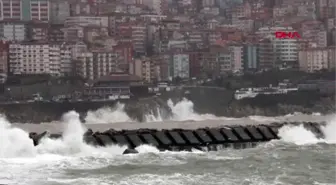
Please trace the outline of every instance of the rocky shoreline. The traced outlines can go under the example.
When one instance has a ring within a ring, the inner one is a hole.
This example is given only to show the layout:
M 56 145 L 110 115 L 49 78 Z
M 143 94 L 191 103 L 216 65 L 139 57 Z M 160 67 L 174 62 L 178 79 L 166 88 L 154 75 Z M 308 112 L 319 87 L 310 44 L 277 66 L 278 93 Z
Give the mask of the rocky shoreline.
M 281 116 L 297 112 L 308 114 L 316 113 L 327 114 L 334 113 L 336 112 L 335 99 L 335 94 L 324 94 L 314 91 L 306 91 L 292 92 L 287 94 L 267 95 L 259 95 L 255 98 L 236 100 L 233 97 L 233 91 L 219 92 L 211 92 L 211 90 L 203 90 L 201 91 L 193 89 L 187 89 L 190 93 L 188 97 L 194 104 L 195 111 L 201 113 L 211 113 L 217 116 L 234 117 L 244 117 L 252 115 L 269 116 Z
M 125 105 L 124 110 L 128 115 L 132 119 L 141 121 L 145 118 L 142 117 L 147 113 L 150 108 L 157 107 L 162 107 L 162 109 L 169 109 L 165 102 L 160 101 L 160 99 L 156 98 L 144 98 L 146 99 L 134 100 L 113 101 L 105 102 L 88 102 L 84 101 L 80 102 L 34 102 L 26 103 L 10 104 L 6 104 L 0 105 L 0 114 L 5 115 L 8 120 L 13 123 L 37 123 L 57 121 L 61 119 L 64 113 L 73 110 L 79 113 L 82 121 L 84 121 L 84 117 L 87 115 L 88 111 L 92 111 L 107 107 L 112 109 L 111 110 L 115 109 L 117 104 L 120 103 Z
M 182 89 L 167 93 L 159 97 L 126 100 L 120 102 L 125 104 L 124 110 L 130 118 L 141 122 L 145 121 L 145 115 L 150 113 L 153 114 L 158 114 L 158 110 L 167 117 L 172 113 L 166 101 L 171 98 L 175 103 L 185 97 L 191 100 L 194 104 L 194 108 L 195 112 L 203 114 L 208 113 L 218 116 L 233 117 L 244 117 L 252 115 L 269 116 L 280 116 L 290 114 L 296 112 L 300 112 L 310 114 L 317 112 L 324 114 L 335 113 L 335 95 L 322 95 L 317 92 L 297 92 L 284 95 L 260 95 L 253 99 L 233 100 L 233 91 L 217 91 L 209 89 L 199 89 Z M 89 110 L 96 110 L 103 107 L 108 107 L 115 108 L 117 102 L 79 102 L 73 103 L 67 102 L 63 103 L 51 102 L 35 102 L 33 103 L 27 103 L 4 105 L 0 105 L 0 112 L 7 117 L 8 120 L 13 123 L 38 123 L 55 121 L 60 120 L 63 114 L 71 110 L 74 110 L 81 114 L 82 121 Z M 190 92 L 186 96 L 186 91 Z

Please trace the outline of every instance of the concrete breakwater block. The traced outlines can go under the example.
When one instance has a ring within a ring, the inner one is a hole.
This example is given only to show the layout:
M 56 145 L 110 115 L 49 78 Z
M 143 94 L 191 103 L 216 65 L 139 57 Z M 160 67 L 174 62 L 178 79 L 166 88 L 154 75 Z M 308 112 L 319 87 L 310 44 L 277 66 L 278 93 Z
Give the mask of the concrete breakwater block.
M 179 129 L 165 130 L 142 129 L 134 130 L 124 130 L 118 131 L 111 129 L 104 132 L 93 132 L 90 129 L 84 134 L 83 139 L 86 143 L 96 146 L 100 146 L 104 147 L 115 144 L 120 145 L 127 146 L 127 150 L 125 150 L 124 154 L 137 153 L 135 148 L 141 145 L 147 144 L 156 147 L 160 150 L 172 150 L 177 151 L 184 150 L 189 151 L 193 149 L 206 150 L 204 151 L 216 150 L 227 147 L 240 148 L 252 147 L 261 142 L 265 142 L 276 139 L 279 139 L 278 134 L 278 130 L 283 126 L 298 126 L 302 125 L 320 138 L 324 137 L 320 127 L 324 125 L 323 123 L 301 122 L 285 122 L 283 123 L 273 123 L 266 125 L 236 125 L 214 128 L 202 128 L 194 130 Z M 40 134 L 30 132 L 29 137 L 34 141 L 34 145 L 38 145 L 40 140 L 44 137 L 57 138 L 61 138 L 62 134 L 51 134 L 47 132 L 44 132 Z

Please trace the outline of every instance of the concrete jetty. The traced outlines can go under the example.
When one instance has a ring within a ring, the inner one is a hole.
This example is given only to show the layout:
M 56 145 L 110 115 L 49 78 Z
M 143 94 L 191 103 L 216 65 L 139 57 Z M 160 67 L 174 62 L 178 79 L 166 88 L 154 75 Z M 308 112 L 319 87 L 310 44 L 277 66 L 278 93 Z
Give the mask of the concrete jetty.
M 96 146 L 100 146 L 104 147 L 115 144 L 126 146 L 128 147 L 123 154 L 137 153 L 136 148 L 137 147 L 145 144 L 154 146 L 162 151 L 166 150 L 177 151 L 189 151 L 193 149 L 197 149 L 205 151 L 211 151 L 226 147 L 241 148 L 252 147 L 261 142 L 267 142 L 275 139 L 279 139 L 278 132 L 281 127 L 286 125 L 297 126 L 302 125 L 313 133 L 319 138 L 323 138 L 324 136 L 321 127 L 326 123 L 312 122 L 284 122 L 282 123 L 274 123 L 262 125 L 228 125 L 219 127 L 190 129 L 148 129 L 126 130 L 119 130 L 109 129 L 102 132 L 100 131 L 95 132 L 90 129 L 88 129 L 83 138 L 86 143 Z M 46 132 L 38 133 L 31 132 L 28 136 L 33 140 L 35 145 L 38 145 L 42 137 L 61 138 L 63 134 Z

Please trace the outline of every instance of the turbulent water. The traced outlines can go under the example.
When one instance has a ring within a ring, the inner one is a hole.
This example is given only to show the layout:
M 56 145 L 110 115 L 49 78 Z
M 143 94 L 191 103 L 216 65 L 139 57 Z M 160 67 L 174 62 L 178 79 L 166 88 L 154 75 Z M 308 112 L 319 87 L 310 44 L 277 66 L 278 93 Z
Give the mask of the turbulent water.
M 13 127 L 4 117 L 0 119 L 0 184 L 31 185 L 59 185 L 63 184 L 76 185 L 103 185 L 107 184 L 120 185 L 232 185 L 327 185 L 336 184 L 335 175 L 336 171 L 335 166 L 336 116 L 332 115 L 325 117 L 319 114 L 309 115 L 304 115 L 297 113 L 281 117 L 267 117 L 253 116 L 239 119 L 247 124 L 254 121 L 263 122 L 305 118 L 310 119 L 326 120 L 329 124 L 323 129 L 326 139 L 318 139 L 309 131 L 299 126 L 294 127 L 286 126 L 280 129 L 279 134 L 281 140 L 261 144 L 255 148 L 238 150 L 226 149 L 215 152 L 203 152 L 195 150 L 191 152 L 159 152 L 156 148 L 149 146 L 141 146 L 137 148 L 140 154 L 121 155 L 126 147 L 120 146 L 112 146 L 104 148 L 96 148 L 82 143 L 82 135 L 86 131 L 77 113 L 72 111 L 64 115 L 62 122 L 63 140 L 42 139 L 40 146 L 34 147 L 32 142 L 28 137 L 28 133 L 18 128 Z M 174 114 L 168 118 L 163 118 L 158 115 L 147 115 L 147 121 L 162 125 L 171 122 L 179 122 L 193 119 L 194 123 L 218 120 L 229 122 L 238 120 L 232 118 L 216 117 L 210 114 L 201 115 L 194 112 L 192 102 L 184 100 L 176 104 L 168 102 Z M 89 113 L 85 121 L 89 123 L 133 122 L 123 111 L 123 105 L 119 104 L 114 109 L 102 109 Z
M 311 115 L 306 115 L 301 113 L 297 113 L 289 114 L 285 116 L 274 117 L 254 116 L 249 116 L 245 118 L 216 117 L 215 115 L 211 114 L 199 114 L 194 111 L 194 105 L 192 101 L 184 99 L 174 104 L 171 99 L 167 101 L 167 106 L 171 109 L 172 115 L 168 116 L 164 115 L 164 110 L 157 109 L 154 114 L 153 112 L 144 116 L 145 118 L 145 122 L 152 122 L 175 121 L 198 121 L 211 120 L 244 121 L 248 122 L 251 121 L 258 122 L 281 121 L 286 121 L 305 120 L 309 120 L 322 117 L 320 113 L 315 113 Z M 110 107 L 104 108 L 99 109 L 94 111 L 89 111 L 84 121 L 88 124 L 102 124 L 126 122 L 137 122 L 131 119 L 124 110 L 125 104 L 118 103 L 115 107 L 111 108 Z
M 158 108 L 155 112 L 156 113 L 152 112 L 144 116 L 145 118 L 145 122 L 157 122 L 170 120 L 177 121 L 195 120 L 196 121 L 204 120 L 220 119 L 212 114 L 198 114 L 194 112 L 194 103 L 186 99 L 183 100 L 174 104 L 172 100 L 168 100 L 167 104 L 169 108 L 173 111 L 171 116 L 163 116 L 164 112 Z M 103 108 L 93 111 L 89 111 L 85 119 L 86 122 L 90 124 L 108 123 L 115 122 L 129 122 L 134 121 L 127 114 L 124 110 L 125 104 L 118 103 L 114 108 Z

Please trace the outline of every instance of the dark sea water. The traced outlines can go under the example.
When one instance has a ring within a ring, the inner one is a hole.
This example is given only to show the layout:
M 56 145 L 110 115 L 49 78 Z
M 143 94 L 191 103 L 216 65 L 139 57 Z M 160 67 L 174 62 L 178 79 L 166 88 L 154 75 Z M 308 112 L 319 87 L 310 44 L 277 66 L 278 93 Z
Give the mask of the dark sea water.
M 0 183 L 11 184 L 24 184 L 47 185 L 66 184 L 77 185 L 90 184 L 95 185 L 99 184 L 132 185 L 155 185 L 159 184 L 166 185 L 220 185 L 224 184 L 231 185 L 273 185 L 295 185 L 299 184 L 304 185 L 336 184 L 335 177 L 336 170 L 335 169 L 335 145 L 329 144 L 312 144 L 300 146 L 293 144 L 281 142 L 273 142 L 261 145 L 256 148 L 239 150 L 230 149 L 214 152 L 167 152 L 159 153 L 154 148 L 147 146 L 142 146 L 140 150 L 140 154 L 125 156 L 119 155 L 122 150 L 118 147 L 112 147 L 103 151 L 89 150 L 80 154 L 73 155 L 47 154 L 43 154 L 30 158 L 23 158 L 1 159 L 0 164 L 4 170 L 0 174 Z

